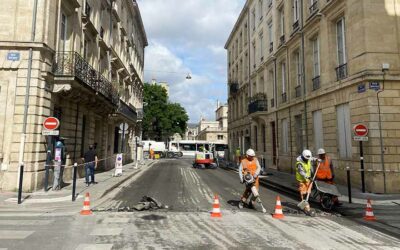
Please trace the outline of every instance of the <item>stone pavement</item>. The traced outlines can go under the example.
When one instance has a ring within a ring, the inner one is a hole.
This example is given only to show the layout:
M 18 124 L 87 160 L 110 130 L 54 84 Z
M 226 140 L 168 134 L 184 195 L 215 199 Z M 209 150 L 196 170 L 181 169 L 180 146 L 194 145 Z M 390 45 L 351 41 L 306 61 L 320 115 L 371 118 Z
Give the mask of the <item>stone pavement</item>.
M 50 189 L 47 193 L 43 190 L 31 193 L 23 193 L 22 196 L 23 197 L 22 204 L 17 204 L 17 192 L 0 192 L 0 211 L 9 212 L 29 212 L 52 213 L 58 212 L 62 213 L 65 211 L 76 213 L 82 207 L 84 195 L 89 191 L 92 204 L 97 200 L 99 200 L 119 185 L 135 175 L 153 164 L 153 161 L 149 161 L 147 160 L 140 164 L 136 167 L 134 162 L 123 166 L 123 175 L 118 177 L 113 177 L 115 169 L 99 173 L 96 173 L 95 178 L 96 184 L 86 187 L 85 178 L 77 179 L 76 186 L 76 201 L 72 203 L 72 180 L 70 183 L 66 183 L 62 190 L 54 191 Z

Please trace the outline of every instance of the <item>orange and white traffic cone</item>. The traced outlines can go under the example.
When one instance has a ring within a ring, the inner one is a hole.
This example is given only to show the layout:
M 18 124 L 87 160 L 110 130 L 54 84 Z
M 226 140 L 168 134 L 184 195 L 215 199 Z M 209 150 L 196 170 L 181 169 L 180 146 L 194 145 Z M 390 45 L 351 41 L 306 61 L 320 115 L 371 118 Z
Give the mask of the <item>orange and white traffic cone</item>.
M 214 198 L 213 209 L 211 213 L 211 217 L 222 217 L 221 213 L 219 200 L 217 195 L 215 195 Z
M 89 193 L 87 192 L 85 196 L 84 205 L 83 203 L 83 208 L 80 213 L 82 215 L 91 215 L 92 213 L 92 212 L 90 208 L 90 202 Z
M 280 198 L 281 197 L 277 196 L 276 201 L 275 211 L 273 215 L 272 216 L 273 218 L 280 219 L 284 218 L 282 207 L 281 203 Z
M 365 213 L 364 220 L 371 221 L 375 221 L 376 219 L 376 217 L 374 215 L 371 203 L 371 201 L 369 198 L 367 201 L 367 205 Z

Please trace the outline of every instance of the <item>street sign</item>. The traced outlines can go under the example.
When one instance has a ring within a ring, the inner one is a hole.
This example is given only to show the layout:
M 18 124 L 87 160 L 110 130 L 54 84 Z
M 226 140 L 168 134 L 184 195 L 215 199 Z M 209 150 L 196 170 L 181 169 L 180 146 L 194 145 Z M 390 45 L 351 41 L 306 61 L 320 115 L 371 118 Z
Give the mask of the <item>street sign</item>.
M 59 130 L 42 130 L 42 135 L 47 136 L 58 136 L 59 134 Z
M 7 60 L 10 61 L 19 61 L 20 59 L 20 53 L 18 52 L 8 52 L 7 55 Z
M 129 127 L 127 123 L 121 123 L 119 126 L 120 130 L 127 130 Z
M 358 85 L 357 90 L 358 88 L 358 93 L 361 93 L 366 91 L 366 87 L 364 83 L 362 83 Z
M 368 129 L 365 125 L 361 124 L 358 124 L 354 126 L 353 129 L 355 136 L 362 137 L 364 137 L 368 135 Z
M 378 82 L 369 82 L 369 89 L 372 89 L 376 91 L 380 90 L 380 83 Z
M 48 119 L 47 117 L 43 123 L 43 127 L 47 130 L 55 130 L 59 127 L 60 123 L 58 119 L 54 117 L 48 117 Z
M 368 137 L 366 136 L 355 136 L 353 137 L 354 141 L 368 141 Z

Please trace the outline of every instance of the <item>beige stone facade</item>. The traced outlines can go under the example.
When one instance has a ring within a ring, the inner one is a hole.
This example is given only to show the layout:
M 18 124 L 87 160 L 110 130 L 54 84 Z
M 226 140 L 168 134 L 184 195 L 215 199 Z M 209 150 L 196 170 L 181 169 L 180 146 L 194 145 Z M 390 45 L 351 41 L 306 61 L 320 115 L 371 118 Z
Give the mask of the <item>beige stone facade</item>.
M 29 102 L 26 124 L 26 137 L 22 162 L 25 164 L 23 187 L 25 191 L 34 191 L 43 186 L 47 145 L 54 151 L 54 144 L 58 137 L 49 142 L 42 134 L 42 124 L 45 117 L 54 116 L 60 120 L 60 137 L 65 139 L 66 153 L 66 166 L 79 161 L 89 144 L 95 144 L 101 162 L 99 167 L 106 169 L 114 166 L 115 153 L 124 151 L 127 155 L 126 160 L 133 160 L 135 149 L 135 136 L 140 136 L 141 132 L 140 124 L 142 105 L 144 49 L 147 45 L 147 39 L 137 3 L 133 0 L 11 0 L 3 1 L 0 11 L 0 102 L 2 107 L 0 113 L 0 190 L 14 190 L 17 186 L 18 169 L 21 155 L 21 137 L 24 125 L 24 104 L 27 97 Z M 121 123 L 127 123 L 129 127 L 124 138 L 118 128 Z M 71 175 L 71 169 L 67 169 L 63 179 L 68 180 Z M 32 66 L 30 67 L 30 51 L 32 51 Z M 29 80 L 30 84 L 28 95 L 26 90 Z
M 205 119 L 201 119 L 197 127 L 198 131 L 197 133 L 196 140 L 202 140 L 214 143 L 224 144 L 228 144 L 228 138 L 227 129 L 228 121 L 227 123 L 228 117 L 228 105 L 221 105 L 218 101 L 217 108 L 215 112 L 216 116 L 216 121 L 206 121 Z
M 346 173 L 344 169 L 350 166 L 353 186 L 360 187 L 361 178 L 359 156 L 359 142 L 353 140 L 352 126 L 361 123 L 369 127 L 368 141 L 363 143 L 365 168 L 371 170 L 365 173 L 367 192 L 400 192 L 400 115 L 400 53 L 397 49 L 400 45 L 400 31 L 396 28 L 400 20 L 400 0 L 353 0 L 248 0 L 245 5 L 225 46 L 228 52 L 229 128 L 229 145 L 231 149 L 238 147 L 245 148 L 251 147 L 266 159 L 266 166 L 293 173 L 294 169 L 295 159 L 305 147 L 316 153 L 317 149 L 323 147 L 332 158 L 336 171 L 336 182 L 345 183 Z

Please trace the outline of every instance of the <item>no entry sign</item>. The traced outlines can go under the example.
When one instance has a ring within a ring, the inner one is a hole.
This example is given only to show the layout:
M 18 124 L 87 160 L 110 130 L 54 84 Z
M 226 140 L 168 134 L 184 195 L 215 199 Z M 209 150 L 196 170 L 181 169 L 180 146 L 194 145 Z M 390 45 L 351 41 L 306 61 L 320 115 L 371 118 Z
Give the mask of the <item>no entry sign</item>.
M 354 126 L 353 129 L 355 135 L 360 137 L 364 137 L 368 135 L 368 129 L 365 125 L 361 124 L 358 124 Z
M 53 117 L 48 117 L 48 119 L 47 117 L 43 123 L 43 127 L 47 130 L 54 130 L 58 128 L 60 124 L 59 120 L 57 118 Z

